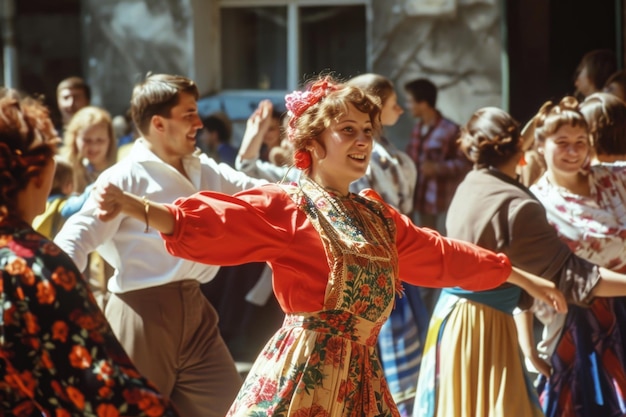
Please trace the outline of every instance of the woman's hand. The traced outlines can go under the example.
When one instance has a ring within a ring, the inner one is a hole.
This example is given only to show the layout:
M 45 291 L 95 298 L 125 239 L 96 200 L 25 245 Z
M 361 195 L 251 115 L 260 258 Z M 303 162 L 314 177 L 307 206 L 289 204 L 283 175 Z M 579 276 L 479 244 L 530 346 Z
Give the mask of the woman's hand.
M 99 184 L 94 188 L 92 192 L 97 205 L 96 211 L 95 213 L 97 218 L 103 221 L 108 221 L 114 218 L 121 213 L 123 208 L 122 204 L 125 196 L 123 191 L 118 187 L 109 183 L 102 184 Z
M 551 368 L 549 363 L 539 357 L 534 339 L 534 317 L 531 310 L 527 310 L 512 314 L 517 328 L 519 344 L 523 354 L 532 364 L 537 371 L 547 377 L 549 377 L 551 373 Z
M 533 354 L 527 356 L 530 361 L 533 365 L 536 370 L 547 378 L 549 378 L 551 374 L 551 367 L 548 362 L 542 359 L 538 354 L 536 349 Z
M 273 106 L 270 100 L 265 100 L 261 101 L 255 111 L 249 117 L 246 124 L 246 129 L 243 136 L 238 155 L 242 159 L 253 159 L 257 158 L 262 145 L 264 136 L 267 132 L 271 124 Z
M 535 298 L 543 301 L 554 308 L 559 313 L 567 313 L 567 303 L 565 298 L 561 291 L 557 289 L 554 283 L 550 281 L 527 272 L 515 267 L 514 266 L 508 282 L 517 285 L 522 288 Z
M 542 278 L 536 277 L 536 279 L 529 279 L 529 285 L 524 289 L 533 297 L 539 299 L 552 306 L 559 313 L 567 313 L 567 303 L 565 297 L 560 290 L 557 289 L 554 283 Z

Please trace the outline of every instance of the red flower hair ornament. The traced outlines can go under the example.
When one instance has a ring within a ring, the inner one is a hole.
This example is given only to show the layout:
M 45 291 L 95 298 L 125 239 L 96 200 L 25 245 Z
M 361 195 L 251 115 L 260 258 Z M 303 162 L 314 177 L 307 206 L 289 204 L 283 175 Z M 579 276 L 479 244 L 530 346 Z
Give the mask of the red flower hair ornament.
M 293 158 L 294 162 L 294 166 L 298 169 L 304 171 L 311 167 L 312 160 L 311 155 L 309 151 L 303 149 L 299 149 L 294 152 Z
M 320 102 L 328 93 L 338 90 L 341 87 L 331 82 L 328 77 L 314 83 L 305 91 L 295 91 L 285 96 L 286 109 L 288 110 L 289 120 L 289 128 L 288 138 L 293 142 L 292 134 L 295 127 L 295 120 L 303 114 L 306 110 Z M 311 165 L 312 161 L 310 152 L 303 149 L 298 149 L 294 152 L 293 159 L 295 167 L 301 170 L 307 170 Z
M 310 107 L 316 104 L 330 92 L 337 90 L 339 87 L 335 84 L 332 83 L 326 78 L 313 83 L 306 91 L 295 91 L 285 96 L 286 107 L 292 118 L 296 118 L 300 116 Z

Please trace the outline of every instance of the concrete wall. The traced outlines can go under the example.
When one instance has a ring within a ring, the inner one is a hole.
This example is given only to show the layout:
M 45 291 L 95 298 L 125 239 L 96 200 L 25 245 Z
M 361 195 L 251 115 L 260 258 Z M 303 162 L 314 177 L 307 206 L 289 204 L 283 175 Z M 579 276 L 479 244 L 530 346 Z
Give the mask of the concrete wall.
M 428 77 L 440 87 L 438 106 L 447 116 L 460 123 L 465 122 L 476 108 L 486 105 L 500 105 L 502 96 L 501 81 L 501 58 L 502 54 L 500 9 L 497 0 L 372 0 L 370 60 L 371 69 L 389 77 L 396 83 L 400 100 L 404 102 L 403 83 L 415 78 Z M 209 0 L 83 0 L 81 21 L 86 48 L 85 75 L 94 88 L 94 103 L 105 103 L 113 113 L 124 112 L 128 102 L 132 85 L 149 71 L 177 73 L 188 76 L 197 81 L 203 94 L 218 91 L 222 75 L 219 68 L 219 1 Z M 398 141 L 402 143 L 408 136 L 413 120 L 405 115 L 395 130 Z
M 218 61 L 219 54 L 218 41 L 219 27 L 218 22 L 219 10 L 216 1 L 194 0 L 83 0 L 81 21 L 85 46 L 85 76 L 94 90 L 94 103 L 104 103 L 113 114 L 123 113 L 127 108 L 133 85 L 148 73 L 170 73 L 188 76 L 196 81 L 203 95 L 216 90 L 219 84 Z
M 489 105 L 502 106 L 502 63 L 503 53 L 501 27 L 502 22 L 501 7 L 498 0 L 373 0 L 372 43 L 372 71 L 389 77 L 395 82 L 401 104 L 405 98 L 403 87 L 405 83 L 417 78 L 428 78 L 439 87 L 438 107 L 444 115 L 460 124 L 465 123 L 476 109 Z M 388 129 L 390 138 L 399 146 L 403 147 L 409 136 L 414 120 L 405 113 L 394 128 Z

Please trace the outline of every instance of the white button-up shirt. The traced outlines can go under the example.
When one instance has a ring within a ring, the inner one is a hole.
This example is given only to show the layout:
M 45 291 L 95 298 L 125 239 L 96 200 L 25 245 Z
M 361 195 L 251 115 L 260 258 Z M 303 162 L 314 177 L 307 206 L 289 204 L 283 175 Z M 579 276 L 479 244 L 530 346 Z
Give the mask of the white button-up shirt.
M 68 219 L 54 240 L 74 261 L 80 270 L 86 269 L 88 253 L 97 250 L 108 263 L 116 269 L 108 284 L 109 292 L 118 293 L 157 286 L 186 279 L 195 279 L 202 283 L 210 281 L 218 271 L 219 266 L 204 265 L 172 256 L 166 250 L 162 239 L 156 230 L 150 229 L 148 233 L 144 233 L 145 223 L 122 213 L 106 223 L 95 217 L 96 202 L 91 195 L 80 211 Z M 198 152 L 184 158 L 183 163 L 188 179 L 173 167 L 160 159 L 147 148 L 145 140 L 140 138 L 136 141 L 127 157 L 102 173 L 96 183 L 109 182 L 132 194 L 146 197 L 153 202 L 172 203 L 176 198 L 189 196 L 199 190 L 208 190 L 231 194 L 266 183 L 262 180 L 253 179 L 223 163 L 219 164 L 205 155 Z

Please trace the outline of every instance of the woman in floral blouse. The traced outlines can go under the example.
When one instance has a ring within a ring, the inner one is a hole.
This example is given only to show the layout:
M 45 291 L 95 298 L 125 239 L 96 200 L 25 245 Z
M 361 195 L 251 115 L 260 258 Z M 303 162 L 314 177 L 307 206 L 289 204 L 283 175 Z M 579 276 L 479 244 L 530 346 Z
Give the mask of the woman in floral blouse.
M 138 373 L 114 336 L 76 267 L 60 249 L 45 237 L 35 232 L 30 225 L 34 217 L 44 211 L 55 168 L 54 155 L 58 139 L 46 108 L 38 101 L 20 96 L 12 90 L 0 91 L 0 415 L 61 417 L 72 416 L 176 416 L 176 412 L 154 387 Z
M 547 102 L 534 119 L 537 151 L 545 157 L 547 172 L 530 188 L 546 209 L 548 220 L 556 229 L 560 237 L 579 257 L 614 271 L 626 273 L 626 167 L 623 163 L 588 165 L 593 155 L 588 126 L 594 139 L 595 155 L 604 160 L 624 153 L 626 105 L 619 99 L 600 93 L 594 93 L 580 106 L 585 115 L 579 113 L 577 99 L 568 96 L 558 103 Z M 587 308 L 571 306 L 567 316 L 558 315 L 549 319 L 559 323 L 547 337 L 562 334 L 550 360 L 553 371 L 548 380 L 543 376 L 540 386 L 542 403 L 548 417 L 604 415 L 623 415 L 626 411 L 626 300 L 622 298 L 598 298 Z
M 295 92 L 285 97 L 290 116 L 288 136 L 294 145 L 294 164 L 305 173 L 298 183 L 289 185 L 269 184 L 231 196 L 213 192 L 201 192 L 168 205 L 157 204 L 124 192 L 110 184 L 98 184 L 96 192 L 101 220 L 109 220 L 122 211 L 159 229 L 171 254 L 202 262 L 224 265 L 266 260 L 273 269 L 273 288 L 286 317 L 283 325 L 266 345 L 250 372 L 228 416 L 399 416 L 385 380 L 375 346 L 379 330 L 391 312 L 396 292 L 402 290 L 401 281 L 437 287 L 458 285 L 474 289 L 492 288 L 507 280 L 527 288 L 530 292 L 562 309 L 564 300 L 561 293 L 543 279 L 513 271 L 506 257 L 469 244 L 447 239 L 433 231 L 419 228 L 370 190 L 355 194 L 349 192 L 350 183 L 365 174 L 380 121 L 378 100 L 356 87 L 337 84 L 330 79 L 320 79 L 303 92 Z

